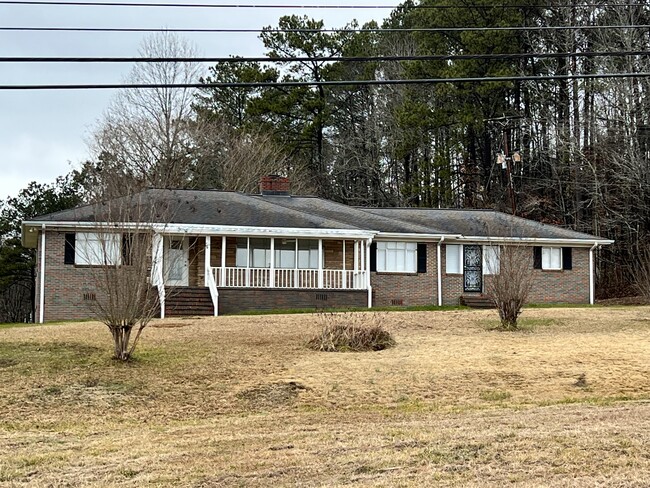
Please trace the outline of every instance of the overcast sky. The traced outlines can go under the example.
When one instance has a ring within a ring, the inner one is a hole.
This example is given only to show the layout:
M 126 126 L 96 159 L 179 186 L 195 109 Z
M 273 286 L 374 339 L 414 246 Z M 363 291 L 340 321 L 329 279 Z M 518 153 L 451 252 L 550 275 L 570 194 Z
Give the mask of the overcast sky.
M 31 181 L 47 183 L 77 167 L 88 155 L 86 140 L 115 91 L 107 90 L 43 91 L 0 91 L 0 199 L 15 195 Z M 246 8 L 231 9 L 64 6 L 0 5 L 0 27 L 122 27 L 157 28 L 259 28 L 276 25 L 279 16 L 291 14 L 307 15 L 316 19 L 324 19 L 326 27 L 341 27 L 355 18 L 361 23 L 374 19 L 379 22 L 390 14 L 390 9 L 279 9 Z M 135 56 L 146 33 L 0 32 L 0 56 Z M 114 83 L 122 81 L 132 66 L 127 64 L 32 64 L 4 63 L 0 65 L 0 84 L 29 84 Z M 181 34 L 196 45 L 199 55 L 216 57 L 232 55 L 251 56 L 264 54 L 263 47 L 256 34 L 213 34 Z M 341 0 L 176 0 L 175 3 L 248 4 L 347 5 L 352 3 Z M 354 5 L 398 5 L 399 0 L 354 0 Z

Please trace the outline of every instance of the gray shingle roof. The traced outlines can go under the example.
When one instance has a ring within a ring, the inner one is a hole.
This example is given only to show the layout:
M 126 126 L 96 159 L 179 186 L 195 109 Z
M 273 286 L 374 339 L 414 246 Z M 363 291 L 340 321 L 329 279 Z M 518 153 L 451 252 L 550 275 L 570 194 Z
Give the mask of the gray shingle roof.
M 265 195 L 251 195 L 234 192 L 210 190 L 173 190 L 149 189 L 136 196 L 148 211 L 140 220 L 167 223 L 254 227 L 272 227 L 287 228 L 365 230 L 387 233 L 462 235 L 476 237 L 520 237 L 550 239 L 577 239 L 593 242 L 596 237 L 490 210 L 423 209 L 419 208 L 368 208 L 352 207 L 316 197 Z M 38 217 L 32 220 L 42 222 L 90 222 L 106 220 L 105 214 L 110 204 L 98 205 L 89 205 Z M 124 203 L 124 198 L 116 202 Z
M 442 229 L 444 233 L 476 237 L 502 237 L 560 239 L 583 239 L 593 241 L 595 237 L 590 235 L 534 221 L 492 210 L 431 209 L 427 208 L 372 208 L 365 211 L 388 217 Z

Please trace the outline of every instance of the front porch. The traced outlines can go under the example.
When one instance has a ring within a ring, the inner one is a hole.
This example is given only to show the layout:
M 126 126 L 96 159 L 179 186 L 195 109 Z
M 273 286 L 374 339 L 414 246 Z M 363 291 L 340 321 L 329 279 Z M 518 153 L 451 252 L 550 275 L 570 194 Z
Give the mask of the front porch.
M 161 306 L 161 317 L 165 317 L 166 290 L 201 287 L 209 291 L 214 315 L 238 311 L 237 302 L 241 303 L 240 310 L 259 309 L 319 308 L 328 306 L 345 307 L 371 306 L 369 238 L 340 239 L 286 236 L 272 237 L 217 235 L 200 235 L 156 234 L 154 241 L 152 275 L 152 282 L 158 289 Z

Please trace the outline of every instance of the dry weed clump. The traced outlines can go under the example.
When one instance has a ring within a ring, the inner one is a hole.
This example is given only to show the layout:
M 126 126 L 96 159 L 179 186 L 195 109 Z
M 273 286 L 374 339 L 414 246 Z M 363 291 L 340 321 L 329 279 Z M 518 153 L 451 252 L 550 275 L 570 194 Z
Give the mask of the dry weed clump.
M 317 351 L 334 352 L 353 352 L 378 351 L 386 349 L 396 344 L 391 334 L 385 328 L 383 324 L 386 315 L 378 313 L 357 313 L 347 312 L 341 313 L 321 312 L 317 315 L 321 330 L 307 342 L 308 347 Z

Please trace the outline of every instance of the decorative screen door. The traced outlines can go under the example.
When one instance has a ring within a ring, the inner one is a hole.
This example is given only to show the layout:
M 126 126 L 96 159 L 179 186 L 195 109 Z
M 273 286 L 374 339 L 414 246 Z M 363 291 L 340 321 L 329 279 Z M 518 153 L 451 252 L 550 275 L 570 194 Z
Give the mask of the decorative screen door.
M 479 245 L 463 245 L 464 257 L 463 261 L 464 265 L 463 275 L 464 279 L 464 292 L 482 292 L 482 247 Z

